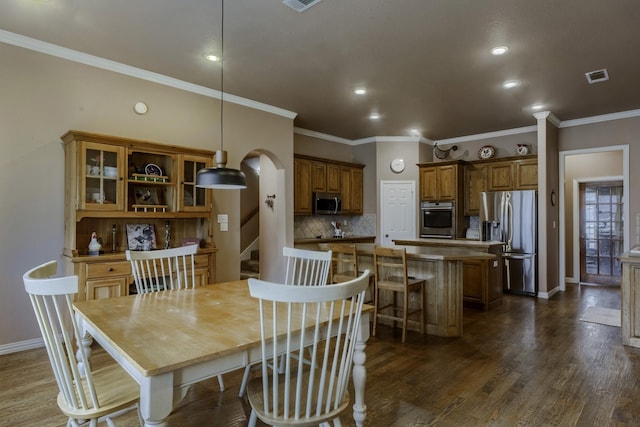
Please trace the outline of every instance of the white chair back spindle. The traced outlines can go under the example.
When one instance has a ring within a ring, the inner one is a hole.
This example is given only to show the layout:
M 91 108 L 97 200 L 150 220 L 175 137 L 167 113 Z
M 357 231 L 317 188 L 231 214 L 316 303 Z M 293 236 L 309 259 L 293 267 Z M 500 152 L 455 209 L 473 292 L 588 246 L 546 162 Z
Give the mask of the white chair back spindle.
M 328 283 L 328 279 L 330 270 L 332 253 L 331 251 L 317 251 L 300 249 L 288 247 L 283 247 L 283 255 L 286 259 L 286 267 L 285 280 L 284 284 L 296 286 L 324 286 Z

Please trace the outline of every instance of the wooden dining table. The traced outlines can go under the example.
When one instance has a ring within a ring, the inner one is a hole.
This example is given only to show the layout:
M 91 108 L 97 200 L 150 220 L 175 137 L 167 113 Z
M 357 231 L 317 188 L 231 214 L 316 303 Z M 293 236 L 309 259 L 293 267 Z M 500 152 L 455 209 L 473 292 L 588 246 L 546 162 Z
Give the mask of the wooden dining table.
M 140 384 L 140 410 L 146 426 L 167 426 L 166 419 L 176 403 L 184 397 L 189 385 L 261 361 L 261 340 L 258 301 L 250 296 L 246 280 L 213 284 L 184 290 L 167 291 L 105 299 L 74 302 L 74 310 L 81 320 L 84 329 Z M 362 313 L 352 375 L 355 393 L 353 411 L 355 425 L 363 426 L 366 415 L 366 407 L 364 403 L 366 344 L 369 337 L 369 323 L 373 307 L 365 305 Z

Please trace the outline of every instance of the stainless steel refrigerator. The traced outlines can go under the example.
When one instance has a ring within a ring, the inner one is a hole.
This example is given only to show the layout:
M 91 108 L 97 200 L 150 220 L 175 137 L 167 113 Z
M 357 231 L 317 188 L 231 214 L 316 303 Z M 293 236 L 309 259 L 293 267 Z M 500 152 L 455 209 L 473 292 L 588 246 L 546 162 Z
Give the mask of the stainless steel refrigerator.
M 530 295 L 537 295 L 538 284 L 537 271 L 537 199 L 535 190 L 520 191 L 488 192 L 481 193 L 480 217 L 480 235 L 483 240 L 503 241 L 503 259 L 504 263 L 503 286 L 505 292 Z

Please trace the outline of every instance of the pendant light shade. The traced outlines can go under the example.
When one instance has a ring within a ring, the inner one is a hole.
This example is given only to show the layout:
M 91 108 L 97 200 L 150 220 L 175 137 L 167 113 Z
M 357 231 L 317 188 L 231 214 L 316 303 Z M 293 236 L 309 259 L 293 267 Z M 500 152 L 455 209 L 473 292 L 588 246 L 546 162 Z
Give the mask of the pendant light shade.
M 223 129 L 224 87 L 223 61 L 224 41 L 224 0 L 221 1 L 221 43 L 220 66 L 220 78 L 221 82 L 220 89 L 220 139 L 221 149 L 216 152 L 216 167 L 204 168 L 198 171 L 196 178 L 196 187 L 215 189 L 243 189 L 247 187 L 245 174 L 239 170 L 230 168 L 226 168 L 227 158 L 227 152 L 223 150 L 224 133 Z
M 196 179 L 196 186 L 198 187 L 216 189 L 243 189 L 247 187 L 245 174 L 239 170 L 225 167 L 227 155 L 226 151 L 218 150 L 216 153 L 216 159 L 217 167 L 204 168 L 198 171 Z

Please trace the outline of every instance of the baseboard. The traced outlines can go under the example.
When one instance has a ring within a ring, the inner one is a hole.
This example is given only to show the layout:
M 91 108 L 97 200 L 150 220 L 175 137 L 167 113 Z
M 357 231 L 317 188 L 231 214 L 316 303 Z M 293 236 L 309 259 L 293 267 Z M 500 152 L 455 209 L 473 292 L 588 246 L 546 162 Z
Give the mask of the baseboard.
M 560 288 L 559 286 L 555 286 L 551 291 L 547 292 L 538 292 L 537 297 L 539 298 L 546 299 L 550 299 L 554 295 L 559 292 L 560 292 Z
M 0 346 L 0 355 L 8 354 L 37 348 L 44 347 L 44 342 L 42 338 L 35 339 L 6 344 Z

